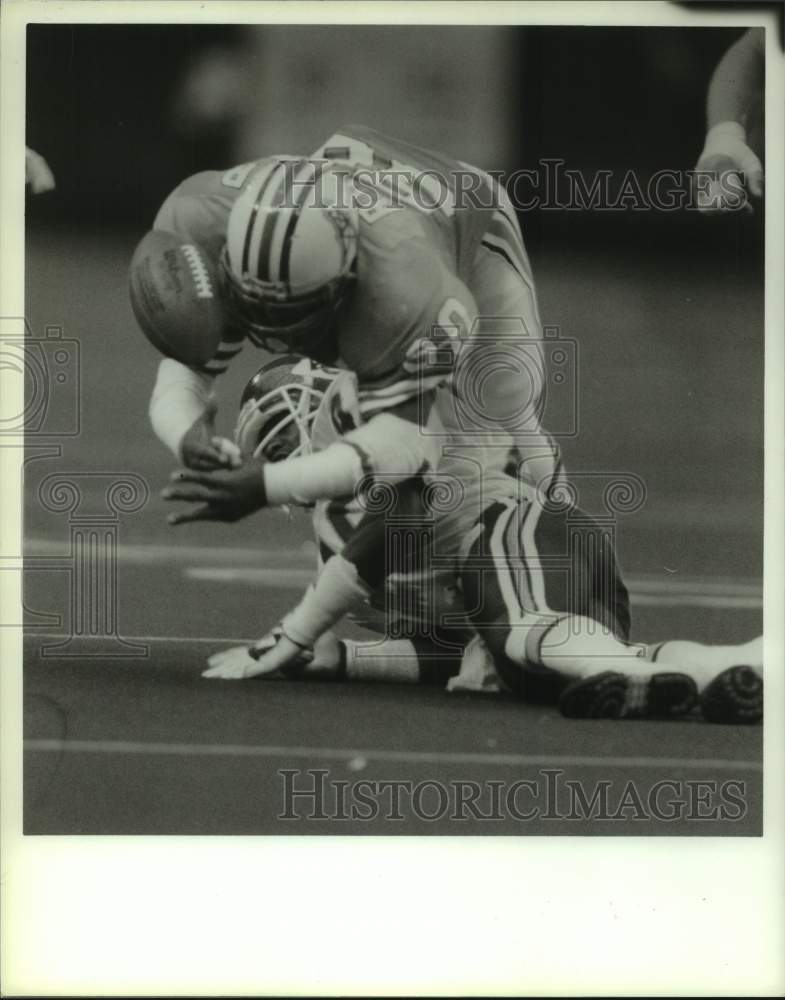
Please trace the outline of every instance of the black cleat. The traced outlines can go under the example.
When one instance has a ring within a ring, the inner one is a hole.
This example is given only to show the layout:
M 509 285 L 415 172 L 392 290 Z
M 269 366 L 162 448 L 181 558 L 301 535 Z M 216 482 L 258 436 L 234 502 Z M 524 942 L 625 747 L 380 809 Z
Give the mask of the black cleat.
M 706 688 L 700 697 L 700 706 L 705 719 L 713 723 L 736 724 L 754 724 L 760 721 L 763 715 L 763 680 L 755 670 L 748 666 L 740 665 L 723 670 Z
M 573 682 L 563 692 L 559 701 L 559 708 L 563 716 L 570 718 L 659 718 L 663 719 L 680 717 L 690 712 L 698 702 L 697 688 L 692 678 L 682 673 L 662 672 L 643 677 L 614 672 L 605 672 Z

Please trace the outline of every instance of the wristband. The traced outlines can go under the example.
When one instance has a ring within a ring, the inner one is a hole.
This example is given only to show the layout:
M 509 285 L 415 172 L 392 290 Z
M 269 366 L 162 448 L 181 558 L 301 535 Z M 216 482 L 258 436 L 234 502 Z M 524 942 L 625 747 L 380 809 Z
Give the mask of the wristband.
M 304 653 L 308 653 L 312 652 L 312 648 L 295 639 L 285 631 L 282 625 L 280 631 L 280 636 L 286 639 Z
M 702 156 L 714 154 L 730 154 L 738 143 L 747 144 L 745 127 L 737 121 L 726 121 L 714 125 L 707 131 Z

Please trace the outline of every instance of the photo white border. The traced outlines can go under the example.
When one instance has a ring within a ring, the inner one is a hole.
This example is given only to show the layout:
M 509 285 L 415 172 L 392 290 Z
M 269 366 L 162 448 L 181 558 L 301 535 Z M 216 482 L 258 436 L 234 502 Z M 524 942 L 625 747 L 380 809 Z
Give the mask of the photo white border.
M 765 588 L 766 686 L 764 838 L 371 838 L 21 837 L 21 631 L 0 627 L 2 719 L 2 860 L 0 875 L 2 898 L 2 988 L 4 995 L 380 995 L 778 995 L 785 990 L 782 943 L 785 938 L 784 658 L 783 503 L 784 352 L 783 347 L 783 63 L 773 14 L 737 6 L 728 14 L 656 3 L 298 3 L 93 0 L 5 0 L 0 18 L 2 127 L 0 316 L 23 316 L 25 27 L 27 22 L 526 23 L 530 24 L 767 25 L 766 364 Z M 21 453 L 0 447 L 3 553 L 19 551 Z M 0 572 L 3 617 L 21 613 L 19 573 Z M 21 413 L 23 386 L 4 378 L 4 412 Z

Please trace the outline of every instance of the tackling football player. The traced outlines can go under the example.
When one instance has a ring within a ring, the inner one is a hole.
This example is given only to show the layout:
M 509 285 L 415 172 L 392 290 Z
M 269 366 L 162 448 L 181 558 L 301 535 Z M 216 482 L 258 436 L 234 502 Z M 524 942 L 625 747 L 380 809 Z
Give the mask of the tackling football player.
M 209 358 L 194 350 L 195 330 L 187 330 L 163 344 L 149 302 L 157 297 L 132 279 L 132 294 L 138 319 L 148 335 L 169 357 L 161 363 L 149 413 L 156 433 L 189 468 L 206 469 L 231 462 L 226 448 L 214 445 L 210 399 L 213 378 L 222 373 L 246 340 L 275 353 L 293 351 L 328 362 L 338 359 L 358 375 L 365 408 L 390 409 L 428 391 L 452 376 L 455 350 L 474 351 L 476 364 L 463 363 L 466 384 L 454 384 L 465 405 L 461 420 L 506 428 L 526 479 L 547 485 L 558 471 L 557 448 L 540 426 L 544 379 L 539 317 L 531 270 L 516 217 L 503 188 L 486 173 L 467 164 L 394 140 L 363 126 L 351 126 L 332 136 L 310 159 L 279 157 L 248 164 L 223 174 L 207 173 L 187 180 L 166 200 L 155 221 L 155 231 L 171 233 L 205 261 L 207 271 L 219 260 L 228 319 L 223 328 L 211 327 L 214 349 Z M 137 253 L 139 272 L 148 273 L 144 238 Z

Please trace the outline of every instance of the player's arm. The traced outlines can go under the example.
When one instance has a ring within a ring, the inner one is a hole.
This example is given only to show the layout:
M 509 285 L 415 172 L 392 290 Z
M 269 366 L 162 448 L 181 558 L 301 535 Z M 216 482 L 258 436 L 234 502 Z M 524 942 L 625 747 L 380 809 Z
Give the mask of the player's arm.
M 149 407 L 149 418 L 156 436 L 172 453 L 178 461 L 195 470 L 239 465 L 239 451 L 233 443 L 217 435 L 214 424 L 217 408 L 213 391 L 214 376 L 207 370 L 198 371 L 170 358 L 164 358 L 160 363 Z
M 242 337 L 227 332 L 217 347 L 214 357 L 197 369 L 167 357 L 160 364 L 149 408 L 149 416 L 155 433 L 180 462 L 193 469 L 206 469 L 237 463 L 237 452 L 231 442 L 215 434 L 216 403 L 212 388 L 215 378 L 224 373 L 231 361 L 242 349 Z M 234 178 L 237 169 L 223 174 L 213 171 L 203 172 L 186 179 L 165 199 L 154 220 L 153 230 L 176 235 L 186 242 L 196 244 L 210 260 L 217 260 L 225 238 L 225 229 L 233 194 L 241 177 Z
M 382 586 L 390 569 L 388 562 L 388 508 L 393 505 L 410 510 L 423 504 L 421 477 L 412 477 L 397 483 L 388 480 L 387 504 L 377 511 L 367 512 L 345 543 L 341 552 L 330 557 L 323 566 L 314 584 L 309 587 L 298 605 L 284 617 L 280 627 L 252 647 L 237 647 L 212 656 L 205 677 L 221 679 L 240 679 L 294 670 L 321 677 L 405 682 L 442 683 L 459 669 L 459 661 L 446 663 L 443 648 L 432 649 L 428 644 L 389 640 L 369 644 L 339 643 L 330 631 L 344 616 L 367 600 L 373 592 Z M 405 573 L 412 566 L 396 564 L 396 571 Z
M 542 426 L 540 421 L 546 384 L 546 372 L 539 326 L 512 326 L 510 319 L 480 316 L 472 293 L 455 275 L 443 283 L 450 293 L 441 309 L 439 327 L 458 331 L 459 346 L 455 354 L 450 392 L 439 393 L 437 407 L 454 445 L 472 445 L 474 435 L 510 435 L 510 473 L 546 492 L 564 475 L 558 445 Z
M 717 65 L 710 81 L 707 97 L 707 126 L 709 130 L 723 123 L 731 122 L 746 127 L 750 113 L 757 103 L 764 88 L 765 34 L 763 28 L 751 28 L 729 47 Z
M 724 54 L 712 75 L 707 94 L 707 134 L 695 171 L 718 174 L 741 175 L 736 183 L 713 181 L 699 189 L 698 207 L 704 212 L 726 211 L 740 205 L 739 192 L 745 184 L 752 196 L 759 197 L 763 194 L 763 169 L 759 158 L 748 144 L 747 129 L 750 117 L 762 99 L 765 77 L 765 37 L 763 28 L 752 28 L 740 37 Z
M 38 194 L 50 191 L 55 188 L 55 178 L 45 158 L 29 147 L 25 147 L 25 185 L 29 187 L 32 194 Z
M 304 650 L 286 638 L 279 627 L 251 646 L 231 647 L 208 657 L 208 667 L 201 675 L 209 679 L 240 680 L 257 677 L 282 676 L 291 679 L 325 680 L 343 682 L 417 684 L 444 687 L 463 670 L 460 652 L 449 653 L 431 638 L 395 639 L 384 637 L 365 642 L 337 637 L 331 630 L 322 634 L 312 650 Z M 468 685 L 473 690 L 491 690 L 490 686 L 480 687 L 480 683 L 470 676 Z
M 358 488 L 369 488 L 375 478 L 390 478 L 397 484 L 434 465 L 434 438 L 423 434 L 419 420 L 424 407 L 434 420 L 432 392 L 424 397 L 409 401 L 393 411 L 379 413 L 359 429 L 350 432 L 322 451 L 276 463 L 266 463 L 254 458 L 237 469 L 208 471 L 180 470 L 172 475 L 173 482 L 162 492 L 163 499 L 185 501 L 200 504 L 192 510 L 170 515 L 169 522 L 174 525 L 200 520 L 236 521 L 264 507 L 287 505 L 309 505 L 319 500 L 351 498 Z M 417 419 L 411 419 L 412 412 L 417 413 Z
M 331 630 L 345 614 L 354 609 L 376 589 L 387 572 L 387 520 L 383 511 L 367 518 L 348 540 L 342 551 L 327 560 L 314 584 L 308 588 L 301 601 L 283 619 L 280 627 L 251 647 L 235 647 L 214 655 L 204 676 L 217 679 L 243 679 L 282 672 L 290 676 L 291 672 L 319 678 L 406 683 L 443 684 L 461 668 L 459 654 L 445 655 L 444 647 L 432 640 L 384 639 L 363 643 L 336 639 Z

